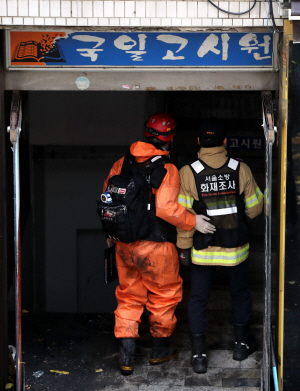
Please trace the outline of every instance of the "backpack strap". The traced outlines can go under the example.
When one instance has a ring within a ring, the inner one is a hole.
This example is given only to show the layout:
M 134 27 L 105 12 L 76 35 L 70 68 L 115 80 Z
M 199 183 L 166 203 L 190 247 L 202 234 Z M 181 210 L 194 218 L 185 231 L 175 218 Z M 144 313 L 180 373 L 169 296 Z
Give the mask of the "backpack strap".
M 137 163 L 134 158 L 133 161 L 133 165 L 138 168 L 146 168 L 147 174 L 150 173 L 155 168 L 159 166 L 163 166 L 170 160 L 165 156 L 161 155 L 157 155 L 155 156 L 154 156 L 141 163 Z
M 127 152 L 124 159 L 121 171 L 121 175 L 122 174 L 129 171 L 129 173 L 132 169 L 132 165 L 135 160 L 133 156 L 129 153 L 131 152 Z
M 165 156 L 161 155 L 157 155 L 149 159 L 145 162 L 143 162 L 147 164 L 145 168 L 144 168 L 146 175 L 148 178 L 149 184 L 151 188 L 158 189 L 160 186 L 167 172 L 166 168 L 164 167 L 167 162 L 169 162 L 169 159 Z
M 167 156 L 163 155 L 157 155 L 152 157 L 141 163 L 137 163 L 133 155 L 132 156 L 130 152 L 127 152 L 124 159 L 121 171 L 121 173 L 128 171 L 131 171 L 133 166 L 141 169 L 146 168 L 147 173 L 145 174 L 149 175 L 153 169 L 159 166 L 163 166 L 167 163 L 169 162 L 169 158 Z
M 129 151 L 125 156 L 121 171 L 121 174 L 126 172 L 130 173 L 134 175 L 134 171 L 146 177 L 149 185 L 149 191 L 152 192 L 151 188 L 158 189 L 160 186 L 167 172 L 167 171 L 164 167 L 165 164 L 169 162 L 169 157 L 162 155 L 157 155 L 152 157 L 141 163 L 137 163 L 133 155 L 132 156 Z

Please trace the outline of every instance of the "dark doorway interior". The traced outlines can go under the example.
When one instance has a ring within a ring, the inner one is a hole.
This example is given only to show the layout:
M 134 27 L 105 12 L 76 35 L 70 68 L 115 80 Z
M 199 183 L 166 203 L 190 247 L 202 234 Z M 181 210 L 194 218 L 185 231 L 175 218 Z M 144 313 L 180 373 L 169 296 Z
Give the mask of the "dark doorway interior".
M 197 129 L 202 118 L 219 117 L 226 123 L 228 137 L 241 140 L 263 136 L 260 92 L 29 92 L 24 95 L 27 111 L 21 147 L 21 191 L 23 279 L 23 309 L 30 311 L 24 318 L 24 360 L 26 364 L 27 383 L 35 390 L 56 390 L 77 388 L 78 390 L 119 389 L 125 390 L 166 388 L 170 386 L 175 389 L 206 387 L 259 387 L 261 366 L 264 268 L 264 217 L 260 216 L 249 223 L 250 237 L 250 283 L 253 296 L 253 315 L 252 330 L 260 341 L 260 350 L 242 364 L 231 360 L 233 334 L 230 311 L 230 298 L 225 274 L 218 272 L 209 304 L 209 373 L 204 376 L 195 375 L 189 366 L 189 344 L 186 308 L 189 292 L 189 269 L 180 270 L 184 281 L 184 298 L 177 310 L 178 326 L 171 340 L 183 350 L 176 363 L 167 363 L 158 369 L 149 367 L 147 360 L 150 344 L 146 312 L 142 323 L 138 365 L 134 377 L 122 378 L 116 370 L 117 344 L 113 336 L 113 312 L 116 306 L 114 291 L 117 282 L 104 285 L 103 255 L 105 240 L 96 211 L 96 200 L 102 190 L 102 184 L 112 164 L 127 151 L 132 142 L 143 139 L 144 122 L 152 113 L 165 110 L 176 117 L 178 128 L 172 158 L 179 168 L 196 158 L 198 147 L 196 141 Z M 250 150 L 238 148 L 230 150 L 229 155 L 240 158 L 250 166 L 259 187 L 264 191 L 264 149 Z M 50 375 L 49 368 L 69 371 L 71 375 Z M 274 147 L 273 179 L 276 187 L 277 151 Z M 43 370 L 45 374 L 39 378 L 32 377 L 32 372 Z M 103 373 L 94 371 L 103 368 Z

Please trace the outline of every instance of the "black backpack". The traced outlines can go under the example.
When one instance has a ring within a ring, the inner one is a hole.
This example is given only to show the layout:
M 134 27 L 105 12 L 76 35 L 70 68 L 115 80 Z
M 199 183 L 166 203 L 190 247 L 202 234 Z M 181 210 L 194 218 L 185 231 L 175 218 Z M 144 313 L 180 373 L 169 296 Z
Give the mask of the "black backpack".
M 101 220 L 104 232 L 107 237 L 126 243 L 130 243 L 147 238 L 150 233 L 153 224 L 150 215 L 150 211 L 152 188 L 158 189 L 167 172 L 163 165 L 169 160 L 164 156 L 155 156 L 142 163 L 136 163 L 134 158 L 129 152 L 125 157 L 122 167 L 121 173 L 110 178 L 107 187 L 106 192 L 101 195 L 100 201 L 97 201 L 98 212 Z

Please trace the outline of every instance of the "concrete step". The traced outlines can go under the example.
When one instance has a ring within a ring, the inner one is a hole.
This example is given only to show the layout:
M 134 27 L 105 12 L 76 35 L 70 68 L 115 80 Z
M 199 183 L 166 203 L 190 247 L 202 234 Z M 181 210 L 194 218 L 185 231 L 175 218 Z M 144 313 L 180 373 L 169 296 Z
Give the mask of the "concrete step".
M 131 384 L 129 389 L 126 387 L 118 390 L 127 391 L 138 391 L 136 390 L 143 391 L 168 391 L 172 390 L 177 391 L 191 391 L 200 390 L 200 388 L 194 386 L 190 387 L 185 386 L 173 387 L 170 390 L 169 386 L 163 387 L 159 386 L 144 386 L 146 385 L 133 387 Z M 223 387 L 206 386 L 204 387 L 201 385 L 201 391 L 259 391 L 262 389 L 259 387 L 243 387 L 243 380 L 239 380 L 237 387 Z M 250 379 L 246 381 L 256 384 L 256 380 Z M 107 388 L 106 386 L 105 390 L 111 391 L 117 388 Z M 99 390 L 94 390 L 97 391 Z
M 114 372 L 113 380 L 111 377 L 111 372 L 110 368 L 105 368 L 101 375 L 101 382 L 106 384 L 105 390 L 113 390 L 118 389 L 126 391 L 137 390 L 193 390 L 198 389 L 210 391 L 225 390 L 234 390 L 235 388 L 239 391 L 252 391 L 260 389 L 261 368 L 262 356 L 262 352 L 255 352 L 242 362 L 237 362 L 232 359 L 232 351 L 218 350 L 208 352 L 208 370 L 206 374 L 198 374 L 194 373 L 190 365 L 190 356 L 191 354 L 189 350 L 181 350 L 178 357 L 174 360 L 163 363 L 158 366 L 150 366 L 149 361 L 150 349 L 139 349 L 137 353 L 136 362 L 133 375 L 128 377 L 121 377 L 118 373 Z M 112 359 L 112 357 L 107 357 L 106 360 Z M 108 384 L 113 382 L 116 384 Z
M 207 353 L 208 367 L 209 369 L 216 368 L 220 369 L 221 371 L 225 369 L 249 369 L 256 370 L 260 369 L 262 360 L 262 352 L 260 351 L 255 352 L 249 356 L 246 360 L 242 361 L 236 361 L 232 359 L 233 350 L 211 350 L 209 349 Z M 165 369 L 171 369 L 176 361 L 176 368 L 190 368 L 191 353 L 190 349 L 180 349 L 179 354 L 175 361 L 170 361 L 163 364 Z M 136 353 L 136 366 L 139 370 L 143 371 L 144 366 L 148 367 L 148 371 L 149 369 L 154 367 L 149 363 L 151 348 L 144 348 L 140 346 Z

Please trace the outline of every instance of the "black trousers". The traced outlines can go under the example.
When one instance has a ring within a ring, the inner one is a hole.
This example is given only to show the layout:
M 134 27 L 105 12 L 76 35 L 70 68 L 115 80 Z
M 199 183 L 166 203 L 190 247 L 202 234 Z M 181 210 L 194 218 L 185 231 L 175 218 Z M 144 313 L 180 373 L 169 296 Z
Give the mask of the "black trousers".
M 208 324 L 206 314 L 206 309 L 209 299 L 212 282 L 218 266 L 209 266 L 191 264 L 191 289 L 188 307 L 188 311 L 189 325 L 191 334 L 201 334 L 207 330 Z M 234 323 L 239 324 L 249 323 L 252 310 L 252 303 L 251 294 L 248 285 L 248 259 L 235 266 L 219 266 L 226 269 L 229 279 L 229 286 L 232 299 L 232 315 Z

